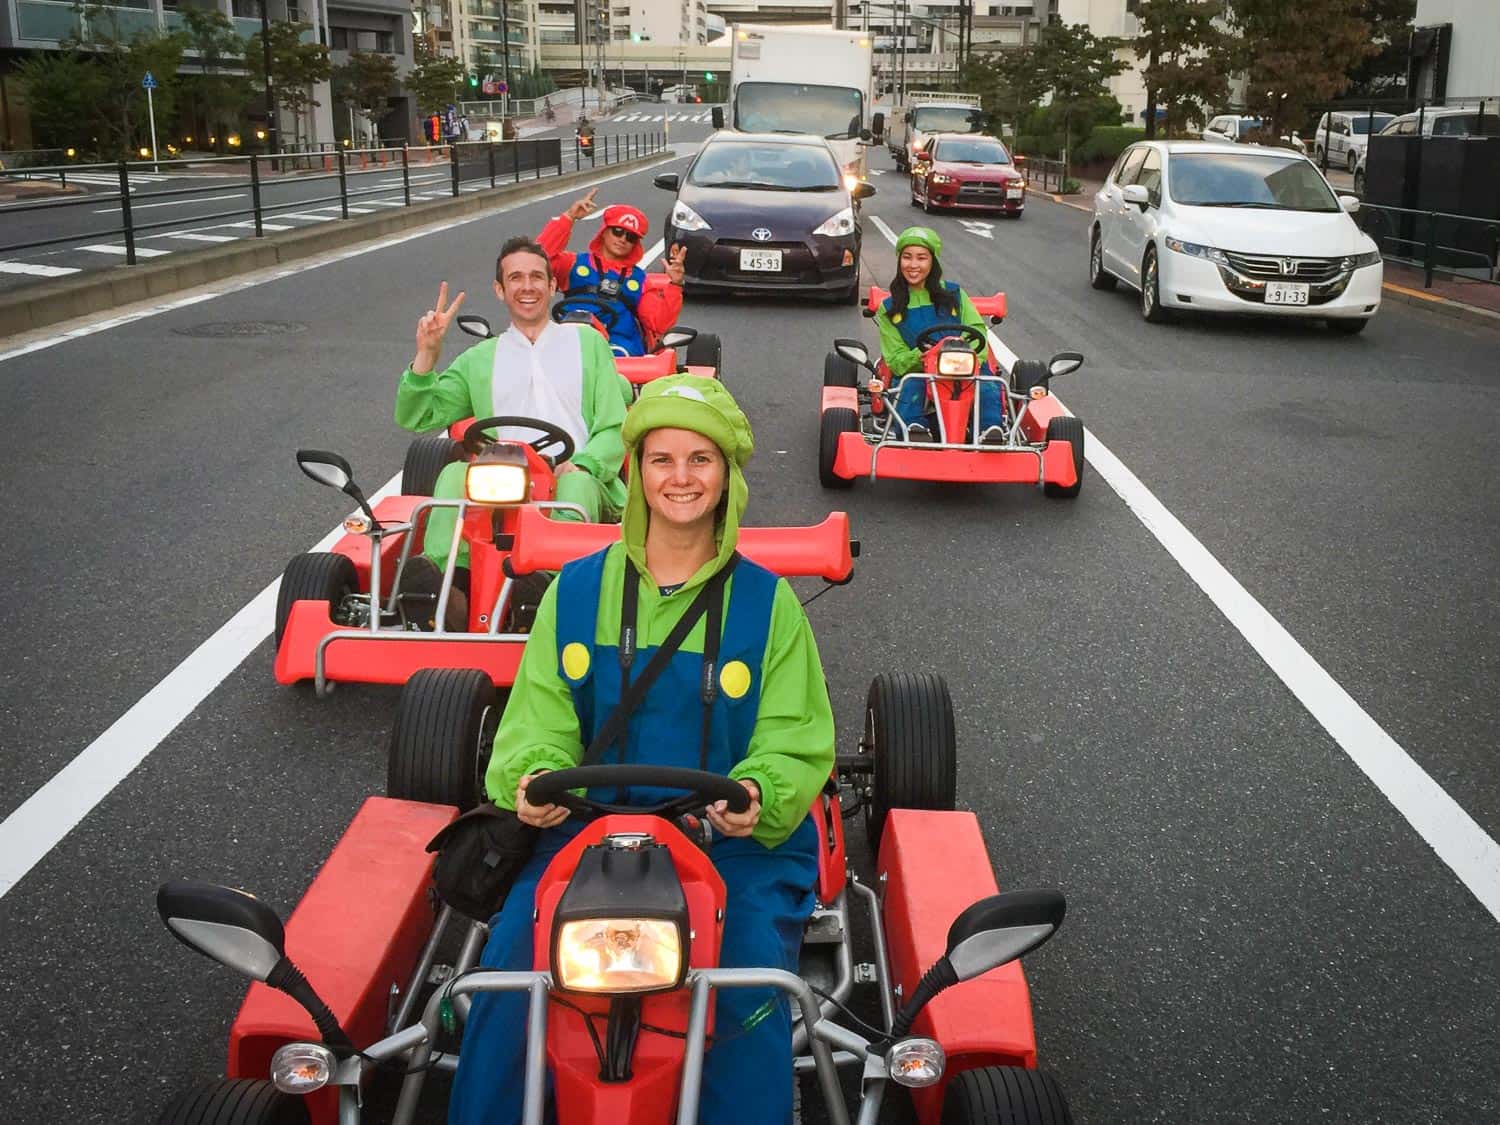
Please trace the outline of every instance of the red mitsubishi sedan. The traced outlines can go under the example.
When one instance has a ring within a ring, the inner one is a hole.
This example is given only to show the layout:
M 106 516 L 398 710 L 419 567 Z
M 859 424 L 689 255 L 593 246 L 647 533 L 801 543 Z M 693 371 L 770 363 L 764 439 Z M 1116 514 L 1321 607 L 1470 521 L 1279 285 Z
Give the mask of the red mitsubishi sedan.
M 995 137 L 941 133 L 933 136 L 915 153 L 910 180 L 911 202 L 929 212 L 939 208 L 978 209 L 998 211 L 1013 219 L 1023 214 L 1025 198 L 1025 178 L 1016 168 L 1006 147 Z

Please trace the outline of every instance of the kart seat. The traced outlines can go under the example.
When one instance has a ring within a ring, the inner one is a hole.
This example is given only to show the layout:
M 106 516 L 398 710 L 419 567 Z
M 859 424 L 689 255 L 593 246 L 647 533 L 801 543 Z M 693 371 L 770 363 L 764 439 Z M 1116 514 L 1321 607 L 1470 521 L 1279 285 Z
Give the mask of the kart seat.
M 634 385 L 641 385 L 675 372 L 677 368 L 677 358 L 674 351 L 667 350 L 642 356 L 621 356 L 615 358 L 616 371 Z

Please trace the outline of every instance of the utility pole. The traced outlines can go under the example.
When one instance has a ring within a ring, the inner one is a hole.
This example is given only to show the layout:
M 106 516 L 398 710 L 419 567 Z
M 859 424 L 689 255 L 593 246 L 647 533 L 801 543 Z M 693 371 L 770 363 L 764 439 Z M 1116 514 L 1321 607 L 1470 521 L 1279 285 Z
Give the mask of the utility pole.
M 502 99 L 502 117 L 504 117 L 509 98 L 510 82 L 509 33 L 507 0 L 500 0 L 500 8 L 502 28 L 502 80 L 503 84 Z
M 266 93 L 267 133 L 267 143 L 271 153 L 277 153 L 279 146 L 279 130 L 275 110 L 275 101 L 273 88 L 271 48 L 269 38 L 268 0 L 260 0 L 260 13 Z
M 580 98 L 580 112 L 586 107 L 588 80 L 585 59 L 585 50 L 587 33 L 589 22 L 586 0 L 576 0 L 575 7 L 579 53 L 580 74 L 579 78 Z

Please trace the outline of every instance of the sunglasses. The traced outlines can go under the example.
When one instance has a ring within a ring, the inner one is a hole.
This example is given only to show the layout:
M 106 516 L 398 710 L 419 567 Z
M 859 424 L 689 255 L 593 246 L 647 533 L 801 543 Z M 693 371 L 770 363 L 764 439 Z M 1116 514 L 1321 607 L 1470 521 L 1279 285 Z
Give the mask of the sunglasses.
M 623 227 L 615 226 L 607 228 L 609 234 L 622 238 L 633 244 L 639 243 L 642 240 L 640 235 Z

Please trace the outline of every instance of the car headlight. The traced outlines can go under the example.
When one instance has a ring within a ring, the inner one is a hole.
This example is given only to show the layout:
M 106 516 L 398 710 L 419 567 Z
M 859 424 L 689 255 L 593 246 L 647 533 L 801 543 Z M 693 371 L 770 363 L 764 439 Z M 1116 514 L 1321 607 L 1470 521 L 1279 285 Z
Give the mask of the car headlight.
M 467 466 L 465 478 L 465 494 L 470 501 L 489 504 L 516 504 L 525 502 L 530 496 L 529 470 L 524 453 L 516 446 L 496 445 L 487 449 Z
M 1383 260 L 1379 250 L 1374 250 L 1344 257 L 1341 263 L 1343 270 L 1354 270 L 1378 264 Z
M 1189 256 L 1201 258 L 1212 262 L 1217 265 L 1226 266 L 1230 265 L 1227 255 L 1219 249 L 1184 241 L 1168 236 L 1164 241 L 1169 250 Z
M 671 225 L 681 231 L 697 231 L 711 229 L 709 224 L 693 209 L 681 201 L 677 201 L 674 205 L 671 217 Z
M 674 988 L 680 980 L 683 961 L 682 937 L 675 921 L 643 918 L 596 918 L 563 923 L 558 934 L 554 976 L 559 987 L 567 991 L 599 993 L 632 993 Z
M 818 235 L 835 236 L 848 235 L 853 233 L 855 229 L 855 221 L 853 207 L 846 207 L 835 214 L 814 229 L 813 233 Z
M 931 182 L 937 184 L 948 184 L 956 182 L 954 177 L 950 175 L 942 173 L 932 173 L 930 177 Z
M 959 349 L 941 351 L 938 358 L 938 373 L 947 376 L 972 376 L 978 368 L 977 357 L 973 351 L 966 349 Z
M 322 1044 L 306 1042 L 292 1042 L 279 1047 L 272 1056 L 271 1075 L 275 1089 L 293 1095 L 307 1094 L 322 1088 L 332 1080 L 338 1060 L 331 1050 Z
M 853 172 L 845 172 L 843 176 L 843 182 L 845 189 L 852 192 L 858 185 L 861 182 L 859 176 Z

